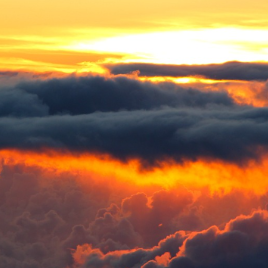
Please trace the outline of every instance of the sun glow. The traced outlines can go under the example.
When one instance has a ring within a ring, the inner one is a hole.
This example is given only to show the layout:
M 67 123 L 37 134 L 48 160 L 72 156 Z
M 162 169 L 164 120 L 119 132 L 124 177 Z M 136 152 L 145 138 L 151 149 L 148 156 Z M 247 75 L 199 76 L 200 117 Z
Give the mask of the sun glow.
M 268 61 L 268 29 L 250 29 L 225 27 L 227 28 L 200 28 L 188 30 L 177 29 L 165 31 L 148 30 L 146 31 L 129 31 L 131 32 L 111 30 L 100 29 L 99 34 L 96 29 L 70 30 L 69 35 L 66 33 L 58 37 L 53 36 L 31 35 L 1 35 L 0 40 L 2 44 L 0 47 L 0 55 L 2 62 L 2 69 L 47 70 L 62 71 L 67 73 L 74 72 L 79 72 L 90 71 L 98 72 L 102 63 L 139 62 L 169 64 L 197 64 L 220 63 L 228 61 L 257 62 Z M 99 66 L 92 69 L 92 65 Z
M 64 48 L 69 50 L 82 51 L 109 52 L 116 53 L 122 52 L 131 55 L 125 58 L 125 62 L 132 62 L 136 61 L 147 62 L 171 64 L 193 64 L 220 63 L 233 60 L 244 61 L 268 61 L 267 49 L 268 45 L 268 30 L 252 30 L 236 28 L 217 28 L 213 29 L 205 29 L 177 31 L 155 32 L 151 32 L 144 34 L 137 34 L 118 36 L 96 40 L 85 41 L 77 41 Z

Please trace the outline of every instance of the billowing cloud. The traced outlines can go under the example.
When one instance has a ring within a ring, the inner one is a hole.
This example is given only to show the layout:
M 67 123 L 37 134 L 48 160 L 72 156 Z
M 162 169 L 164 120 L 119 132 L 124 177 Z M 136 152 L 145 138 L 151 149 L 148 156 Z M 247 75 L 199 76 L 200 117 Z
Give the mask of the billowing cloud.
M 179 255 L 180 250 L 194 244 L 186 241 L 194 240 L 196 233 L 201 235 L 209 231 L 201 231 L 215 224 L 221 226 L 236 215 L 265 207 L 268 200 L 266 194 L 260 196 L 252 194 L 252 196 L 235 191 L 225 195 L 212 195 L 204 191 L 198 195 L 182 187 L 169 190 L 157 190 L 151 193 L 139 192 L 135 188 L 124 191 L 120 191 L 115 183 L 108 183 L 111 178 L 106 181 L 98 181 L 88 176 L 83 184 L 80 179 L 67 173 L 60 174 L 56 172 L 51 175 L 47 174 L 41 169 L 19 165 L 7 165 L 3 163 L 1 168 L 0 189 L 0 263 L 3 267 L 36 268 L 50 267 L 54 268 L 77 267 L 102 267 L 108 264 L 112 267 L 140 267 L 144 265 L 171 265 Z M 227 224 L 224 232 L 228 233 L 234 229 L 238 229 L 253 236 L 261 237 L 266 223 L 255 227 L 259 229 L 254 231 L 255 223 L 244 224 L 244 219 L 250 219 L 251 217 L 241 217 Z M 215 237 L 221 234 L 218 226 L 211 229 L 216 230 Z M 186 262 L 191 262 L 193 257 L 189 255 Z M 179 263 L 184 260 L 180 257 Z
M 186 235 L 182 233 L 178 233 L 168 237 L 160 242 L 157 246 L 150 249 L 137 249 L 129 251 L 120 250 L 105 254 L 98 250 L 87 247 L 87 251 L 83 259 L 84 263 L 80 266 L 84 268 L 100 267 L 111 267 L 115 268 L 120 267 L 130 267 L 135 268 L 139 267 L 148 268 L 173 268 L 177 267 L 190 268 L 196 268 L 207 267 L 211 268 L 230 267 L 266 267 L 268 261 L 267 256 L 268 235 L 267 231 L 268 217 L 267 211 L 257 211 L 249 216 L 240 216 L 226 224 L 225 229 L 221 230 L 215 226 L 201 232 L 196 232 Z M 81 260 L 83 251 L 78 251 L 76 257 Z M 172 248 L 177 250 L 176 256 L 173 255 Z M 172 247 L 163 248 L 167 243 Z M 177 243 L 169 243 L 176 238 Z M 179 241 L 184 242 L 180 247 Z
M 0 126 L 3 132 L 0 138 L 0 148 L 10 148 L 39 149 L 43 147 L 59 148 L 68 150 L 94 152 L 109 154 L 119 159 L 139 158 L 148 163 L 153 163 L 169 158 L 179 161 L 186 159 L 195 159 L 200 157 L 213 158 L 241 163 L 245 160 L 258 158 L 259 149 L 268 147 L 267 108 L 256 108 L 236 105 L 226 92 L 205 92 L 195 89 L 186 89 L 170 83 L 158 84 L 143 82 L 123 77 L 114 78 L 94 77 L 71 77 L 62 79 L 56 79 L 19 84 L 14 87 L 0 90 L 1 99 L 0 104 L 1 109 Z
M 195 159 L 199 157 L 206 157 L 222 159 L 228 161 L 241 162 L 246 159 L 254 159 L 258 157 L 258 149 L 262 147 L 266 148 L 268 144 L 268 130 L 267 126 L 268 112 L 267 108 L 241 108 L 227 109 L 218 107 L 204 110 L 196 109 L 165 108 L 147 111 L 141 110 L 130 112 L 126 111 L 102 113 L 96 113 L 76 116 L 66 115 L 26 118 L 0 117 L 0 126 L 2 133 L 0 144 L 0 148 L 13 148 L 36 149 L 44 147 L 48 147 L 80 151 L 107 153 L 121 159 L 140 158 L 145 161 L 152 162 L 167 158 L 172 158 L 179 161 L 186 159 Z
M 116 112 L 124 110 L 128 111 L 139 110 L 149 110 L 156 109 L 167 106 L 170 107 L 205 107 L 209 105 L 214 105 L 233 106 L 233 100 L 225 91 L 215 92 L 203 92 L 197 89 L 191 88 L 185 89 L 175 84 L 170 83 L 157 85 L 149 82 L 141 82 L 137 80 L 124 77 L 108 78 L 97 76 L 90 76 L 88 77 L 71 77 L 63 79 L 55 79 L 44 81 L 38 81 L 30 83 L 25 83 L 17 85 L 14 90 L 22 92 L 26 95 L 34 96 L 46 106 L 49 108 L 49 115 L 64 114 L 69 114 L 73 115 L 86 114 L 97 112 Z M 33 110 L 33 117 L 35 115 Z
M 105 67 L 109 69 L 111 73 L 116 75 L 121 74 L 128 74 L 137 71 L 139 71 L 140 76 L 145 76 L 150 77 L 157 76 L 178 77 L 197 76 L 201 76 L 209 79 L 220 80 L 244 80 L 248 81 L 255 80 L 268 80 L 268 63 L 258 63 L 236 62 L 229 62 L 221 64 L 195 65 L 166 65 L 146 63 L 137 63 L 115 64 L 106 64 Z
M 172 159 L 176 161 L 195 160 L 199 158 L 217 159 L 246 164 L 245 160 L 257 160 L 268 144 L 268 109 L 236 104 L 226 91 L 206 91 L 199 89 L 182 87 L 172 83 L 155 84 L 124 77 L 103 77 L 97 76 L 79 77 L 71 76 L 57 79 L 23 78 L 25 82 L 1 84 L 0 93 L 0 148 L 16 149 L 16 154 L 21 156 L 20 160 L 14 162 L 1 150 L 0 197 L 0 266 L 10 268 L 71 268 L 108 267 L 159 268 L 190 267 L 198 268 L 243 267 L 267 267 L 266 251 L 268 243 L 267 222 L 268 217 L 266 212 L 267 194 L 255 194 L 232 189 L 227 193 L 212 193 L 203 189 L 187 189 L 180 185 L 170 189 L 156 185 L 152 187 L 132 186 L 131 180 L 120 180 L 108 175 L 101 179 L 94 173 L 86 172 L 79 178 L 79 172 L 66 169 L 59 170 L 44 159 L 44 165 L 34 165 L 34 155 L 26 155 L 24 149 L 38 151 L 46 146 L 54 152 L 61 149 L 62 160 L 65 152 L 84 152 L 108 154 L 122 161 L 137 157 L 145 166 Z M 16 77 L 20 74 L 2 73 L 3 77 Z M 31 158 L 32 164 L 23 161 L 23 156 Z M 167 179 L 163 171 L 163 182 Z M 241 214 L 250 215 L 236 217 Z M 89 160 L 88 165 L 94 165 Z M 69 164 L 63 161 L 62 165 Z

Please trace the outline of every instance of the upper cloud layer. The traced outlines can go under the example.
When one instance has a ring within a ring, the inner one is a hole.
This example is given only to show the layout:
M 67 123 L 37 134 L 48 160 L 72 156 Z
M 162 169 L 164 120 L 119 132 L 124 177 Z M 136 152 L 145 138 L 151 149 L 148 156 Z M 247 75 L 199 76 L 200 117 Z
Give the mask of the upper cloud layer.
M 140 75 L 149 77 L 156 76 L 183 77 L 190 76 L 200 76 L 211 79 L 218 80 L 248 80 L 246 81 L 255 80 L 268 80 L 268 63 L 254 63 L 232 62 L 228 62 L 223 64 L 195 65 L 168 65 L 152 64 L 140 63 L 118 64 L 108 64 L 104 66 L 110 70 L 112 74 L 126 74 L 131 73 L 135 71 L 139 71 Z
M 224 105 L 229 106 L 233 104 L 233 100 L 229 97 L 227 93 L 223 91 L 217 92 L 203 92 L 197 89 L 191 88 L 185 89 L 175 84 L 167 83 L 157 85 L 152 83 L 142 82 L 124 77 L 118 77 L 113 79 L 109 79 L 99 76 L 93 77 L 71 77 L 63 79 L 55 79 L 44 81 L 37 81 L 30 83 L 19 84 L 14 90 L 18 93 L 35 98 L 44 105 L 49 108 L 49 115 L 62 114 L 69 114 L 73 115 L 93 113 L 97 111 L 108 112 L 114 112 L 124 110 L 147 110 L 159 108 L 164 106 L 175 107 L 204 107 L 211 104 Z M 3 95 L 5 91 L 0 91 Z M 37 114 L 33 112 L 34 117 Z

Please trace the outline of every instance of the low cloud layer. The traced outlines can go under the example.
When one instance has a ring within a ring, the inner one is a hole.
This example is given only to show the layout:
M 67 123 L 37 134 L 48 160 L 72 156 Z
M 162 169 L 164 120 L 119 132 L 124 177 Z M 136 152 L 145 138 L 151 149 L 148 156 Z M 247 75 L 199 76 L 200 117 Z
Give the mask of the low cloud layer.
M 104 66 L 109 69 L 111 73 L 116 75 L 121 74 L 128 74 L 133 72 L 138 71 L 140 76 L 154 77 L 155 76 L 180 77 L 195 76 L 201 76 L 209 79 L 220 80 L 244 80 L 248 81 L 257 80 L 268 80 L 268 63 L 260 63 L 228 62 L 221 64 L 195 65 L 165 65 L 145 63 L 114 64 L 108 64 Z
M 257 211 L 249 216 L 241 216 L 227 223 L 224 230 L 220 230 L 217 226 L 213 226 L 206 230 L 186 235 L 182 233 L 178 233 L 163 240 L 155 247 L 151 249 L 140 249 L 129 251 L 118 251 L 105 254 L 98 250 L 92 250 L 90 247 L 84 255 L 85 263 L 79 267 L 87 268 L 91 268 L 95 267 L 99 268 L 110 267 L 117 268 L 121 267 L 144 268 L 175 268 L 179 267 L 188 268 L 199 268 L 203 267 L 214 268 L 229 267 L 227 268 L 250 267 L 266 267 L 268 262 L 267 255 L 268 236 L 267 232 L 268 222 L 268 216 L 267 211 Z M 178 243 L 170 243 L 171 240 L 176 240 Z M 175 256 L 173 251 L 175 247 L 177 252 Z M 169 243 L 169 247 L 162 248 Z M 76 254 L 81 256 L 83 252 Z
M 26 118 L 16 118 L 8 117 L 0 118 L 0 126 L 2 133 L 0 140 L 0 148 L 9 148 L 38 149 L 44 147 L 58 148 L 70 150 L 108 153 L 115 157 L 123 160 L 130 158 L 137 157 L 149 162 L 168 158 L 172 158 L 178 161 L 185 159 L 194 159 L 198 157 L 209 157 L 238 162 L 259 157 L 257 149 L 268 145 L 268 129 L 267 125 L 268 113 L 268 108 L 228 109 L 214 109 L 204 110 L 198 109 L 192 110 L 182 109 L 164 108 L 159 110 L 145 111 L 135 111 L 129 112 L 125 111 L 114 113 L 98 113 L 74 116 L 69 115 Z

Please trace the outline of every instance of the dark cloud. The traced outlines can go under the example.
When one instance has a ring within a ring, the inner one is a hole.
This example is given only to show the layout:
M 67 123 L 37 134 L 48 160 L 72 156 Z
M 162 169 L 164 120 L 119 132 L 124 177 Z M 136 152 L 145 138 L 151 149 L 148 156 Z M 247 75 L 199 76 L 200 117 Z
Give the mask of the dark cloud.
M 195 234 L 195 235 L 185 240 L 184 245 L 181 249 L 182 250 L 181 255 L 186 257 L 192 265 L 192 267 L 207 267 L 211 268 L 230 267 L 266 267 L 268 262 L 267 254 L 268 238 L 267 228 L 268 222 L 268 216 L 267 211 L 258 211 L 250 216 L 241 216 L 229 222 L 226 226 L 224 231 L 220 231 L 217 227 L 212 227 L 204 232 Z M 169 267 L 173 267 L 172 262 L 180 261 L 180 257 L 171 261 L 171 262 Z
M 146 249 L 140 248 L 132 250 L 123 250 L 119 251 L 111 252 L 104 254 L 98 249 L 89 250 L 87 258 L 85 262 L 81 267 L 85 268 L 89 268 L 116 267 L 133 267 L 137 268 L 159 256 L 161 256 L 167 252 L 174 257 L 179 250 L 179 247 L 182 246 L 183 242 L 187 236 L 182 232 L 178 232 L 160 241 L 158 245 L 152 248 Z
M 156 84 L 134 80 L 125 77 L 109 78 L 91 76 L 89 77 L 71 77 L 59 79 L 21 83 L 13 87 L 0 89 L 0 126 L 3 132 L 0 138 L 0 148 L 14 148 L 37 149 L 48 147 L 79 151 L 84 151 L 106 153 L 123 160 L 133 157 L 141 158 L 146 163 L 152 163 L 167 158 L 172 158 L 177 161 L 185 159 L 195 159 L 199 157 L 209 157 L 238 162 L 256 157 L 255 150 L 257 146 L 267 146 L 266 124 L 267 112 L 265 108 L 261 109 L 250 107 L 243 107 L 236 105 L 226 92 L 205 92 L 192 88 L 185 89 L 171 83 Z
M 2 133 L 0 140 L 0 148 L 12 148 L 39 149 L 43 147 L 57 148 L 78 151 L 84 151 L 106 153 L 123 160 L 133 157 L 139 157 L 145 161 L 153 163 L 166 158 L 172 158 L 178 161 L 185 159 L 195 159 L 199 157 L 210 157 L 240 163 L 246 159 L 257 159 L 259 147 L 267 148 L 268 142 L 268 129 L 267 125 L 268 113 L 268 108 L 237 108 L 231 109 L 220 108 L 200 109 L 167 108 L 146 111 L 142 110 L 128 112 L 128 111 L 100 113 L 73 116 L 69 115 L 26 118 L 16 118 L 4 117 L 0 118 L 0 126 Z
M 233 103 L 232 99 L 224 92 L 205 92 L 195 89 L 185 89 L 171 83 L 155 84 L 135 80 L 123 77 L 112 78 L 96 77 L 73 77 L 23 83 L 11 88 L 4 88 L 0 90 L 0 125 L 2 132 L 0 139 L 0 148 L 12 148 L 39 149 L 43 147 L 48 147 L 79 151 L 107 153 L 119 159 L 124 160 L 134 157 L 141 158 L 146 163 L 155 163 L 159 160 L 170 158 L 179 161 L 201 157 L 209 157 L 238 162 L 257 157 L 256 149 L 260 147 L 266 147 L 268 142 L 266 122 L 268 112 L 266 108 L 241 107 Z
M 15 117 L 42 116 L 48 115 L 49 109 L 36 95 L 28 93 L 22 90 L 16 88 L 12 88 L 7 90 L 0 90 L 0 117 L 9 116 Z
M 139 249 L 128 251 L 122 251 L 112 252 L 105 254 L 99 251 L 93 250 L 88 252 L 86 261 L 81 267 L 85 268 L 98 267 L 127 267 L 136 268 L 140 267 L 147 268 L 175 268 L 179 267 L 186 268 L 201 268 L 205 267 L 212 268 L 219 268 L 226 267 L 231 268 L 248 267 L 267 267 L 268 261 L 267 253 L 268 243 L 268 216 L 267 211 L 257 211 L 249 216 L 240 216 L 226 224 L 225 230 L 221 230 L 217 227 L 213 226 L 206 230 L 190 234 L 188 236 L 178 233 L 161 241 L 158 246 L 147 250 Z M 166 254 L 166 264 L 162 264 L 158 258 Z M 176 255 L 170 255 L 171 248 L 176 249 Z M 176 237 L 177 244 L 168 243 Z M 164 244 L 169 244 L 169 247 L 163 247 Z M 184 243 L 180 246 L 179 241 Z
M 255 80 L 268 80 L 268 63 L 257 63 L 235 62 L 229 62 L 221 64 L 195 65 L 165 65 L 145 63 L 138 63 L 116 64 L 106 64 L 105 67 L 109 69 L 111 73 L 116 75 L 121 74 L 128 74 L 137 71 L 139 71 L 140 76 L 145 76 L 150 77 L 157 76 L 178 77 L 197 76 L 201 76 L 209 79 L 220 80 L 244 80 L 248 81 Z
M 98 200 L 90 188 L 82 190 L 75 178 L 67 177 L 67 175 L 61 175 L 53 177 L 46 177 L 38 171 L 34 169 L 28 169 L 26 171 L 24 166 L 8 166 L 3 164 L 1 168 L 0 183 L 0 267 L 15 268 L 42 268 L 46 267 L 57 268 L 63 268 L 72 264 L 71 249 L 75 249 L 80 243 L 90 243 L 93 245 L 100 243 L 85 226 L 87 226 L 89 221 L 93 221 L 98 210 L 102 207 L 108 205 L 109 195 L 102 194 L 101 198 Z
M 97 111 L 108 112 L 114 112 L 122 110 L 147 110 L 154 109 L 165 106 L 174 107 L 205 107 L 209 105 L 218 105 L 233 106 L 233 100 L 228 96 L 226 92 L 203 92 L 199 90 L 191 88 L 185 89 L 174 84 L 169 83 L 156 85 L 148 82 L 141 82 L 123 77 L 118 77 L 113 79 L 97 76 L 98 77 L 71 77 L 63 79 L 55 79 L 44 81 L 38 81 L 30 83 L 19 84 L 15 90 L 22 92 L 29 98 L 29 94 L 33 98 L 37 98 L 36 105 L 42 103 L 41 107 L 46 106 L 49 110 L 49 115 L 62 114 L 68 114 L 75 115 L 92 113 Z M 19 95 L 17 100 L 11 98 L 10 102 L 17 102 L 19 99 Z M 32 116 L 40 116 L 33 110 Z M 0 94 L 8 94 L 4 91 L 0 91 Z

